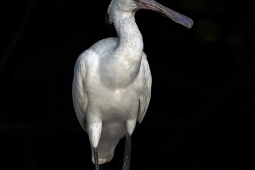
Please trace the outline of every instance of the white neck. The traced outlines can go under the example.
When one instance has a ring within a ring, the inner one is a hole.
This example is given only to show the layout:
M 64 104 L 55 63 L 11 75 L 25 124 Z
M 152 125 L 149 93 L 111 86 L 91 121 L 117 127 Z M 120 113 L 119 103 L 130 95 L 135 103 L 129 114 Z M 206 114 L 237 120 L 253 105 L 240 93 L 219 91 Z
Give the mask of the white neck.
M 125 59 L 130 60 L 141 60 L 141 58 L 143 50 L 143 43 L 142 36 L 139 30 L 135 21 L 134 14 L 135 13 L 126 12 L 115 10 L 114 12 L 114 16 L 113 21 L 115 28 L 119 38 L 120 38 L 120 42 L 116 51 L 118 54 L 117 58 L 125 57 Z
M 109 10 L 109 14 L 112 22 L 113 22 L 120 41 L 117 47 L 114 51 L 111 57 L 111 62 L 108 63 L 107 74 L 108 79 L 111 79 L 111 86 L 120 87 L 126 86 L 133 82 L 133 81 L 137 76 L 139 72 L 142 57 L 143 49 L 143 43 L 142 36 L 135 22 L 134 13 L 130 12 L 126 12 L 121 10 L 117 7 L 112 6 Z M 111 75 L 111 77 L 108 76 Z

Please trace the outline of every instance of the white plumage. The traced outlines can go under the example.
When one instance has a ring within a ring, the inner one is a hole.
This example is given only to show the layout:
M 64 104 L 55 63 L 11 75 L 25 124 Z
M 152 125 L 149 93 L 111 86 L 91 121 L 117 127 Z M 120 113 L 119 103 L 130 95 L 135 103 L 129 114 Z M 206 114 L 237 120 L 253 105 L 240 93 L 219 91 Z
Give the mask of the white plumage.
M 137 121 L 141 122 L 145 116 L 149 103 L 151 95 L 151 87 L 152 79 L 146 55 L 143 52 L 143 43 L 142 36 L 135 22 L 134 16 L 136 11 L 142 8 L 146 2 L 156 2 L 149 0 L 112 0 L 108 10 L 111 22 L 113 22 L 119 38 L 109 38 L 101 40 L 88 49 L 80 55 L 76 62 L 74 70 L 73 88 L 72 89 L 74 107 L 78 119 L 82 127 L 88 134 L 92 149 L 92 159 L 95 163 L 93 148 L 98 148 L 98 161 L 100 165 L 111 160 L 114 154 L 114 150 L 119 140 L 127 134 L 132 134 Z
M 145 53 L 141 54 L 139 67 L 139 71 L 133 70 L 138 73 L 128 73 L 131 74 L 135 74 L 132 80 L 127 79 L 125 76 L 128 72 L 129 67 L 133 66 L 124 60 L 119 62 L 127 63 L 123 67 L 113 70 L 110 68 L 101 69 L 101 67 L 109 57 L 109 49 L 115 49 L 119 43 L 119 39 L 115 38 L 109 38 L 100 41 L 81 54 L 75 64 L 75 71 L 73 85 L 73 97 L 74 105 L 77 117 L 84 130 L 88 129 L 88 133 L 91 138 L 91 131 L 95 131 L 95 138 L 90 139 L 92 146 L 96 147 L 98 142 L 99 160 L 100 164 L 111 160 L 113 155 L 114 149 L 118 142 L 127 132 L 127 128 L 129 128 L 129 133 L 132 134 L 137 120 L 141 122 L 147 110 L 150 98 L 151 86 L 151 76 L 149 67 Z M 112 73 L 110 78 L 113 81 L 109 81 L 106 75 L 110 71 L 117 73 Z M 125 83 L 122 82 L 114 82 L 114 78 L 116 81 L 119 79 L 124 79 Z M 102 124 L 102 135 L 100 136 L 101 126 Z M 99 136 L 100 138 L 100 143 L 98 140 Z

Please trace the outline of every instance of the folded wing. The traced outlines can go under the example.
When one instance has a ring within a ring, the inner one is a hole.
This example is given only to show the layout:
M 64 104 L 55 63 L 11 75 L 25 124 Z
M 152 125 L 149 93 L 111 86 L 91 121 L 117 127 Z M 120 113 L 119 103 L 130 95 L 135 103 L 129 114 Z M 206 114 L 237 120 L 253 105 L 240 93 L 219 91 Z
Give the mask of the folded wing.
M 151 96 L 151 91 L 152 79 L 150 70 L 146 55 L 144 53 L 143 56 L 141 66 L 143 71 L 144 77 L 143 81 L 144 83 L 144 87 L 141 94 L 140 93 L 140 98 L 139 103 L 140 101 L 140 107 L 138 117 L 138 122 L 141 123 L 145 115 L 148 108 Z
M 72 87 L 72 92 L 73 102 L 76 114 L 79 122 L 85 131 L 86 131 L 86 112 L 88 101 L 86 93 L 84 90 L 83 82 L 86 76 L 85 58 L 87 53 L 86 52 L 86 51 L 80 55 L 75 64 L 74 71 L 74 75 Z

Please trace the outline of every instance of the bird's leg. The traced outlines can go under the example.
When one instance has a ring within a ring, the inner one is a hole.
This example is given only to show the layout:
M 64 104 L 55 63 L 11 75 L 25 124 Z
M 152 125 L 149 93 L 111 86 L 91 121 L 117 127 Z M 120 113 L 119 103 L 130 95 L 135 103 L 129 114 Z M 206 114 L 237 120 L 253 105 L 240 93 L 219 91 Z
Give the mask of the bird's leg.
M 97 148 L 93 148 L 94 154 L 95 168 L 95 170 L 99 170 L 98 156 L 98 152 Z
M 101 134 L 102 128 L 102 121 L 97 119 L 94 116 L 94 119 L 90 119 L 92 118 L 88 116 L 88 122 L 93 122 L 88 125 L 88 132 L 91 145 L 91 146 L 93 149 L 94 158 L 95 170 L 99 170 L 98 152 L 98 146 Z
M 128 134 L 127 133 L 125 143 L 124 158 L 123 169 L 121 170 L 129 170 L 130 163 L 131 151 L 131 136 L 132 135 Z
M 125 145 L 124 158 L 123 169 L 121 170 L 129 170 L 130 161 L 131 153 L 131 135 L 133 132 L 135 128 L 136 124 L 136 119 L 130 119 L 129 121 L 128 119 L 126 123 L 127 131 Z

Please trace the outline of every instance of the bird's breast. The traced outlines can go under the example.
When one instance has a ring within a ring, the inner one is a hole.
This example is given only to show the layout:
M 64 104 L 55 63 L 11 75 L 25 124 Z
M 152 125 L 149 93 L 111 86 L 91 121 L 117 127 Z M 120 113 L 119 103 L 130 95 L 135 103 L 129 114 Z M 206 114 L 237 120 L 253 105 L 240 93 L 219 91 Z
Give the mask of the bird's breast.
M 110 121 L 118 120 L 122 120 L 124 121 L 135 116 L 137 116 L 138 110 L 138 103 L 139 105 L 138 99 L 139 99 L 138 95 L 134 92 L 127 89 L 121 89 L 113 90 L 106 89 L 102 90 L 99 90 L 89 94 L 88 98 L 91 100 L 90 105 L 91 103 L 90 107 L 94 108 L 100 112 L 102 116 L 102 119 L 105 121 L 112 120 Z

